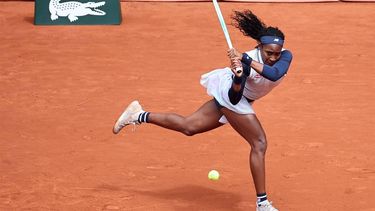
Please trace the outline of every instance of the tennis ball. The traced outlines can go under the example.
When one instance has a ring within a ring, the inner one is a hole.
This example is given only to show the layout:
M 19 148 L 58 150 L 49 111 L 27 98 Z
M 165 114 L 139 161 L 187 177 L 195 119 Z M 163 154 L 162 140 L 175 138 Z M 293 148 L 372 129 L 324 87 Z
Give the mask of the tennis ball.
M 215 181 L 219 180 L 220 175 L 218 171 L 216 170 L 211 170 L 208 174 L 208 179 L 211 180 Z

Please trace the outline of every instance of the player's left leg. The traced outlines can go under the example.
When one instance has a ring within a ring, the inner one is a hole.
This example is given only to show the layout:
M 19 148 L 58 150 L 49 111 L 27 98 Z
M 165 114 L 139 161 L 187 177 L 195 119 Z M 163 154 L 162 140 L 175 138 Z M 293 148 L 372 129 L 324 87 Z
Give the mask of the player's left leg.
M 251 147 L 250 156 L 250 166 L 257 194 L 265 192 L 265 156 L 267 145 L 266 136 L 262 127 L 260 123 L 255 114 L 248 114 L 246 115 L 238 114 L 226 108 L 221 109 L 228 121 L 235 130 L 249 143 Z
M 222 108 L 221 110 L 233 128 L 250 144 L 251 148 L 249 159 L 250 167 L 253 180 L 258 198 L 257 205 L 257 210 L 272 211 L 277 211 L 267 199 L 266 191 L 265 178 L 265 157 L 267 146 L 267 142 L 265 133 L 256 115 L 254 114 L 238 114 L 226 108 Z

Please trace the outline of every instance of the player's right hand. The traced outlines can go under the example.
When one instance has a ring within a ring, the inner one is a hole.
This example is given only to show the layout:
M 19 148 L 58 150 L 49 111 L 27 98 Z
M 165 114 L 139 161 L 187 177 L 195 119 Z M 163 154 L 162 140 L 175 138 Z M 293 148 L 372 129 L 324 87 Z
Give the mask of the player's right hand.
M 232 72 L 236 75 L 234 76 L 241 77 L 243 73 L 243 69 L 241 61 L 239 57 L 236 57 L 231 59 L 231 67 L 230 65 Z

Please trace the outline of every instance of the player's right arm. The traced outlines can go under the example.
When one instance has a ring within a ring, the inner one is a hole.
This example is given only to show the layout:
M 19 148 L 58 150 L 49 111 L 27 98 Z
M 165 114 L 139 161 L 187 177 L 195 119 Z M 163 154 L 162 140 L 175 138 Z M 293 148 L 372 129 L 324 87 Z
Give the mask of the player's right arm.
M 233 73 L 233 78 L 232 85 L 228 92 L 228 96 L 230 101 L 233 105 L 235 105 L 241 100 L 246 81 L 247 78 L 249 74 L 249 67 L 241 62 L 240 58 L 236 57 L 235 58 L 231 58 L 231 69 Z M 239 68 L 242 71 L 238 71 Z

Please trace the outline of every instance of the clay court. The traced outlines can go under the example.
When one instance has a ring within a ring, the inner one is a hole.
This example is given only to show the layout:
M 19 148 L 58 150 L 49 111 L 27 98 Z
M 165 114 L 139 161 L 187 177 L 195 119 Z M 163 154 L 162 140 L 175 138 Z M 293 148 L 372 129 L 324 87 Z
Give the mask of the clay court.
M 255 210 L 255 193 L 248 165 L 249 146 L 228 124 L 210 132 L 190 137 L 152 125 L 144 124 L 134 130 L 128 126 L 118 135 L 112 135 L 112 126 L 126 105 L 134 99 L 138 99 L 146 110 L 153 112 L 175 112 L 187 116 L 210 98 L 199 83 L 200 76 L 208 71 L 229 65 L 226 54 L 227 46 L 211 2 L 121 2 L 123 24 L 114 26 L 33 26 L 34 2 L 0 2 L 0 188 L 0 210 L 118 210 L 167 211 L 171 210 L 236 211 Z M 270 25 L 280 27 L 286 35 L 285 47 L 293 52 L 294 58 L 287 77 L 274 91 L 253 105 L 268 137 L 268 146 L 266 166 L 268 194 L 276 207 L 283 211 L 352 210 L 375 211 L 375 100 L 374 96 L 375 64 L 375 3 L 245 3 L 221 2 L 221 8 L 227 22 L 233 10 L 250 9 Z M 245 37 L 232 26 L 228 26 L 234 46 L 241 51 L 252 49 L 256 42 Z M 207 180 L 207 172 L 216 168 L 222 175 L 217 182 Z

